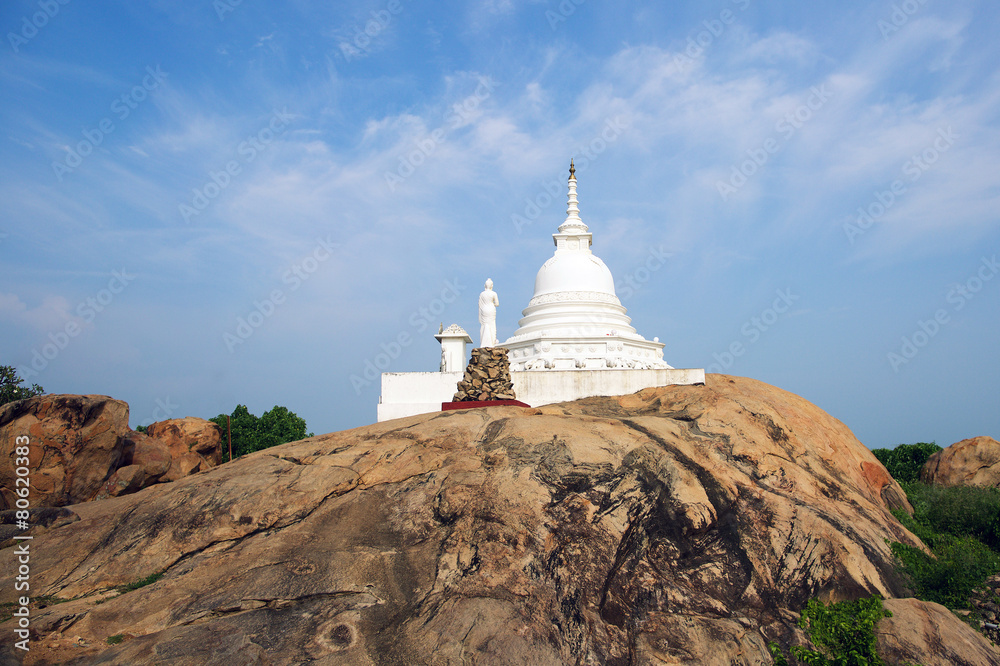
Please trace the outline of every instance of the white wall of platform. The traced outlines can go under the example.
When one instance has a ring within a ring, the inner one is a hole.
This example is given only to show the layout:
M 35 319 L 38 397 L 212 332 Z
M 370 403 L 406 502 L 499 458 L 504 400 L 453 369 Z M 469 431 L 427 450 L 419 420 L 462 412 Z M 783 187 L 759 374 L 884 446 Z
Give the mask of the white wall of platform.
M 661 369 L 545 370 L 512 372 L 511 377 L 517 399 L 534 407 L 593 396 L 611 396 L 631 394 L 645 388 L 670 385 L 705 383 L 705 371 L 700 369 Z M 381 393 L 378 409 L 378 422 L 415 415 L 440 411 L 442 402 L 450 402 L 462 377 L 464 372 L 408 372 L 404 373 L 382 373 L 381 378 Z

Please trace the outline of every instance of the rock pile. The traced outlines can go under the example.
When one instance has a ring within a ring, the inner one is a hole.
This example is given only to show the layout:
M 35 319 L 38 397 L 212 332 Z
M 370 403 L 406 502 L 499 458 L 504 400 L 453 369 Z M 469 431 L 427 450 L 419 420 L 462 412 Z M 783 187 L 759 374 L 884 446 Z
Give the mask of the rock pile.
M 980 631 L 995 643 L 1000 643 L 1000 575 L 994 575 L 986 580 L 984 587 L 973 590 L 973 594 L 969 604 L 977 610 L 973 613 L 979 617 L 978 624 Z
M 474 348 L 471 353 L 471 358 L 462 380 L 458 383 L 457 390 L 453 398 L 454 402 L 504 400 L 512 400 L 516 399 L 509 371 L 508 350 L 503 347 L 487 347 L 485 348 Z

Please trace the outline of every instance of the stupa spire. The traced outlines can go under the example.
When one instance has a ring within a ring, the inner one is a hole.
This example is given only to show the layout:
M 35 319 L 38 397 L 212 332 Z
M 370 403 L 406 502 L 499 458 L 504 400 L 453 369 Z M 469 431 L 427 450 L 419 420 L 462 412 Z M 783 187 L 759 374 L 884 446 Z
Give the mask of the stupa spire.
M 558 228 L 559 233 L 576 232 L 580 232 L 585 233 L 589 231 L 588 227 L 584 224 L 579 214 L 577 195 L 577 182 L 575 174 L 575 166 L 571 158 L 570 172 L 568 183 L 568 199 L 567 216 L 562 225 Z

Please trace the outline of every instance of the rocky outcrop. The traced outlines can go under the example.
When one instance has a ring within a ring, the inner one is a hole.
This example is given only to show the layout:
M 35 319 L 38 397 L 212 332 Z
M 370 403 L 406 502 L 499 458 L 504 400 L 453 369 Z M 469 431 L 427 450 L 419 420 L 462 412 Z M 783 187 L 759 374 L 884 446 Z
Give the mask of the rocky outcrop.
M 71 510 L 65 507 L 41 507 L 28 509 L 27 521 L 32 527 L 32 532 L 36 535 L 46 528 L 53 527 L 59 527 L 65 524 L 79 520 L 79 516 Z M 16 544 L 12 539 L 15 535 L 23 534 L 24 530 L 18 528 L 18 509 L 0 511 L 0 549 Z
M 29 449 L 28 477 L 30 481 L 30 507 L 59 507 L 106 497 L 131 493 L 152 484 L 175 480 L 217 465 L 221 462 L 220 433 L 215 423 L 195 418 L 176 419 L 153 424 L 148 428 L 154 438 L 131 430 L 128 425 L 129 409 L 126 403 L 106 396 L 88 395 L 44 395 L 0 406 L 0 456 L 11 464 L 0 466 L 0 510 L 14 508 L 15 447 L 19 437 L 27 437 Z
M 92 395 L 42 395 L 0 406 L 0 457 L 11 464 L 0 465 L 1 509 L 14 508 L 14 455 L 17 438 L 27 436 L 29 448 L 30 506 L 63 506 L 89 500 L 99 492 L 111 473 L 121 464 L 125 436 L 130 432 L 128 424 L 129 409 L 126 403 L 106 396 Z
M 221 448 L 222 434 L 218 426 L 212 422 L 201 418 L 188 417 L 180 419 L 172 419 L 151 424 L 147 429 L 147 436 L 166 445 L 172 462 L 161 480 L 173 481 L 220 464 L 222 460 L 222 452 Z
M 456 393 L 453 398 L 453 402 L 511 400 L 516 398 L 509 371 L 508 349 L 501 347 L 487 347 L 485 348 L 474 348 L 471 353 L 471 357 L 463 378 L 458 384 Z
M 958 442 L 932 455 L 922 467 L 920 477 L 922 482 L 947 486 L 966 485 L 984 486 L 1000 488 L 1000 442 L 990 437 L 980 436 Z
M 956 618 L 952 612 L 939 604 L 908 598 L 886 600 L 884 606 L 892 613 L 892 617 L 883 619 L 877 627 L 878 651 L 888 664 L 919 664 L 923 666 L 942 666 L 975 665 L 990 666 L 1000 664 L 1000 650 L 972 628 Z
M 81 520 L 46 531 L 32 542 L 32 590 L 67 601 L 34 612 L 33 663 L 99 663 L 560 664 L 771 664 L 766 641 L 798 642 L 797 613 L 811 597 L 836 600 L 878 593 L 890 599 L 904 592 L 893 571 L 889 541 L 921 545 L 889 512 L 907 503 L 902 491 L 844 425 L 801 398 L 753 380 L 709 375 L 705 385 L 661 387 L 618 398 L 595 398 L 538 408 L 492 407 L 420 415 L 313 438 L 261 451 L 201 474 L 124 496 L 75 506 Z M 961 621 L 948 613 L 932 615 L 937 637 L 961 636 L 962 645 L 899 638 L 914 661 L 932 664 L 940 653 L 956 664 L 983 665 L 982 654 L 1000 656 L 982 636 L 963 634 Z M 158 572 L 162 578 L 131 592 L 117 589 Z M 0 602 L 11 600 L 12 580 L 0 577 Z M 918 603 L 913 614 L 936 612 Z

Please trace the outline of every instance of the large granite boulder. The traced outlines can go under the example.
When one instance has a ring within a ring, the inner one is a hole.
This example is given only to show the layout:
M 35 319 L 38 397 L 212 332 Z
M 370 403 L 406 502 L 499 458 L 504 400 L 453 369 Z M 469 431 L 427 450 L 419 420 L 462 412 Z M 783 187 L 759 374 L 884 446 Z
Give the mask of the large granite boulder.
M 979 436 L 960 441 L 932 455 L 922 467 L 920 477 L 922 482 L 947 486 L 968 485 L 983 486 L 1000 488 L 1000 442 L 988 436 Z
M 0 466 L 0 511 L 14 507 L 15 473 L 15 447 L 18 437 L 28 437 L 29 452 L 30 507 L 56 507 L 131 493 L 152 484 L 172 481 L 218 465 L 222 459 L 220 430 L 213 422 L 191 417 L 154 423 L 147 429 L 152 437 L 131 430 L 128 425 L 129 409 L 125 402 L 99 395 L 42 395 L 0 406 L 0 459 L 10 462 Z
M 129 408 L 125 402 L 101 395 L 42 395 L 0 406 L 0 457 L 4 462 L 0 467 L 0 510 L 14 507 L 15 445 L 18 437 L 27 435 L 29 443 L 30 506 L 64 506 L 89 500 L 100 491 L 108 478 L 121 463 L 125 435 L 130 432 L 128 424 Z
M 32 543 L 32 590 L 67 601 L 36 611 L 32 618 L 35 663 L 299 664 L 771 664 L 766 641 L 802 641 L 796 614 L 812 596 L 832 601 L 877 593 L 891 599 L 905 593 L 894 572 L 888 541 L 922 545 L 893 518 L 889 509 L 908 506 L 900 488 L 843 424 L 797 396 L 752 380 L 709 374 L 705 385 L 649 388 L 631 396 L 589 399 L 538 408 L 494 407 L 420 415 L 285 444 L 169 484 L 74 507 L 81 520 L 47 530 Z M 1000 661 L 1000 653 L 952 615 L 919 602 L 891 606 L 900 619 L 934 623 L 934 632 L 904 627 L 892 648 L 921 663 L 983 664 Z M 0 573 L 0 602 L 12 600 L 13 583 L 7 570 Z M 151 584 L 124 593 L 116 588 L 144 579 Z

